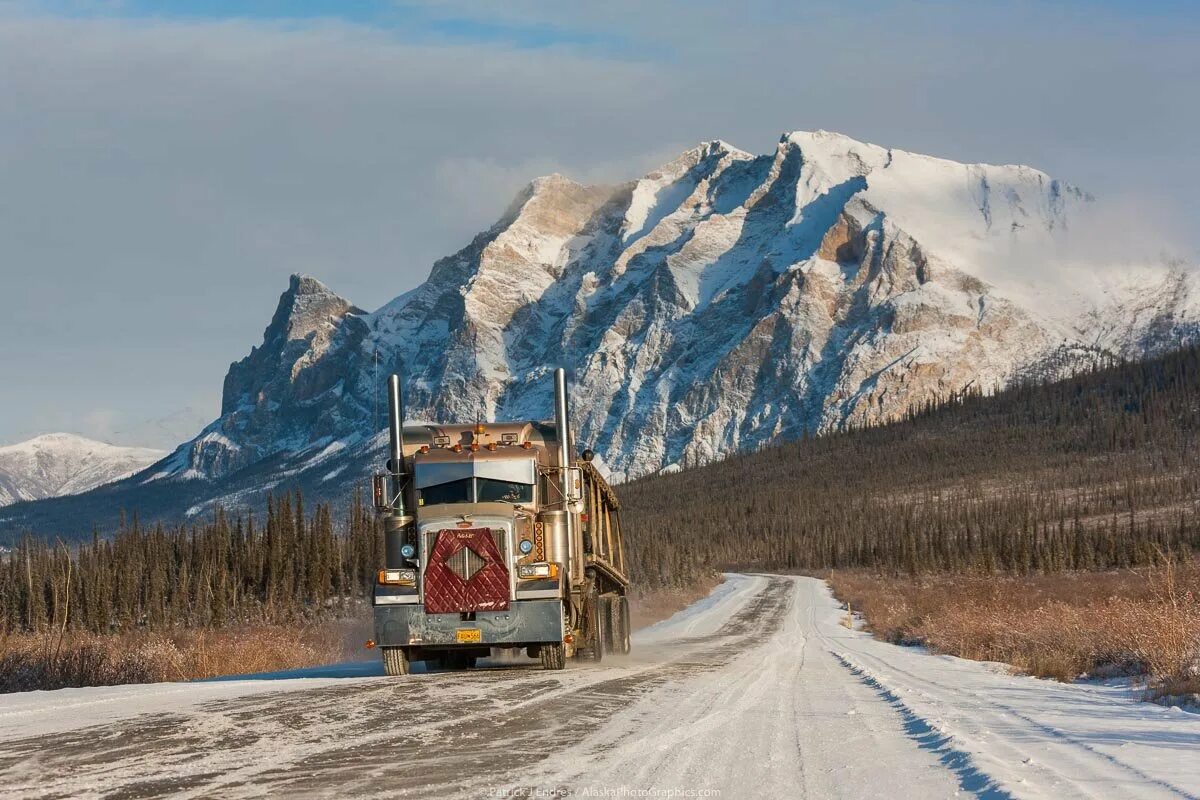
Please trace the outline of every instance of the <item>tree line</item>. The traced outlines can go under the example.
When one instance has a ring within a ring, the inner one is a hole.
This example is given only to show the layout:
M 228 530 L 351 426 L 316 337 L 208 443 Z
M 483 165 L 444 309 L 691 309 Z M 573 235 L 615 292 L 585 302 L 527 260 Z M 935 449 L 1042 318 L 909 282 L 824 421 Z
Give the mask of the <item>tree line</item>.
M 618 487 L 636 577 L 645 584 L 684 584 L 708 569 L 811 570 L 852 567 L 907 573 L 944 570 L 1018 573 L 1117 568 L 1151 563 L 1166 554 L 1196 551 L 1200 540 L 1200 349 L 1190 348 L 1143 361 L 1109 365 L 1048 384 L 1024 383 L 988 396 L 971 390 L 913 410 L 903 421 L 775 445 L 698 468 L 636 481 Z
M 25 537 L 0 564 L 0 633 L 80 629 L 100 633 L 138 628 L 219 627 L 235 624 L 293 622 L 300 619 L 341 614 L 370 594 L 383 554 L 382 531 L 372 510 L 364 506 L 357 492 L 343 521 L 336 525 L 329 505 L 318 505 L 307 515 L 301 494 L 268 498 L 265 518 L 260 524 L 253 515 L 230 518 L 220 509 L 211 521 L 192 526 L 142 527 L 135 516 L 108 539 L 97 536 L 74 547 L 41 538 Z

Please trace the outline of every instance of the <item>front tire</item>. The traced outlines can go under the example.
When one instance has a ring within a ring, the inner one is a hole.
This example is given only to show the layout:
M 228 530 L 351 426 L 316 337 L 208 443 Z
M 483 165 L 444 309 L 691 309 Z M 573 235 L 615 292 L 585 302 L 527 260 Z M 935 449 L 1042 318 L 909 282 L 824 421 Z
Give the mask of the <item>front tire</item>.
M 564 643 L 554 643 L 542 644 L 539 649 L 539 656 L 543 669 L 550 670 L 561 670 L 565 668 L 566 664 L 566 649 Z
M 400 676 L 410 674 L 410 663 L 408 655 L 404 648 L 394 647 L 384 647 L 382 650 L 382 659 L 386 676 Z

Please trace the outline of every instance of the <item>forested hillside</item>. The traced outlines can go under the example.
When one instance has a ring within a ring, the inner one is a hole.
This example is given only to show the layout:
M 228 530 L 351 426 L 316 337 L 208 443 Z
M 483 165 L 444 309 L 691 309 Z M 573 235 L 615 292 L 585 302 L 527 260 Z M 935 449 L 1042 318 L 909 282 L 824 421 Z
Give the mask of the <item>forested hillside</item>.
M 632 482 L 619 488 L 634 555 L 643 581 L 674 583 L 705 569 L 794 570 L 858 566 L 889 571 L 963 570 L 1028 572 L 1120 567 L 1151 562 L 1163 551 L 1200 548 L 1200 350 L 1192 348 L 1143 362 L 1118 365 L 1050 384 L 1017 386 L 992 396 L 960 395 L 913 414 L 900 423 L 778 445 L 701 468 Z

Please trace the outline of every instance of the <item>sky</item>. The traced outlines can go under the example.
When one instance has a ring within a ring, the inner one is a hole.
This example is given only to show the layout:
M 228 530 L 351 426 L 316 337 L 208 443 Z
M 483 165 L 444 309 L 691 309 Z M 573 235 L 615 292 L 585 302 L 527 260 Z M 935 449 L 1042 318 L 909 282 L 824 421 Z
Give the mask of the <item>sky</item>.
M 970 162 L 1027 163 L 1103 197 L 1116 197 L 1155 224 L 1145 247 L 1194 257 L 1199 250 L 1200 3 L 1178 0 L 995 0 L 985 3 L 862 0 L 858 2 L 541 2 L 198 0 L 0 0 L 0 445 L 59 429 L 124 444 L 170 448 L 217 416 L 224 372 L 258 343 L 291 273 L 306 272 L 370 311 L 423 281 L 435 259 L 453 252 L 494 221 L 528 180 L 557 170 L 585 183 L 630 180 L 700 141 L 721 138 L 751 152 L 770 152 L 783 131 L 828 129 L 884 145 Z

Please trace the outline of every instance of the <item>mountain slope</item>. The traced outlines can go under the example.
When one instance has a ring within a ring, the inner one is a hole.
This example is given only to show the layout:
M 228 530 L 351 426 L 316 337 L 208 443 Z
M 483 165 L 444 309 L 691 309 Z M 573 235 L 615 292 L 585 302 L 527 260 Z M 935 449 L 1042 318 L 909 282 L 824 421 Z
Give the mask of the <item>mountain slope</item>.
M 0 447 L 0 505 L 84 492 L 97 486 L 125 478 L 163 457 L 163 451 L 153 449 L 116 446 L 66 433 L 50 433 L 17 444 Z
M 837 429 L 849 422 L 882 422 L 965 386 L 997 387 L 1030 372 L 1060 373 L 1108 355 L 1138 355 L 1200 336 L 1200 297 L 1194 273 L 1177 266 L 1148 264 L 1116 270 L 1070 258 L 1073 235 L 1092 204 L 1087 194 L 1029 167 L 962 164 L 873 145 L 821 131 L 786 134 L 772 155 L 753 156 L 718 140 L 701 144 L 637 181 L 613 187 L 584 187 L 558 175 L 533 180 L 492 228 L 434 266 L 426 283 L 367 314 L 312 278 L 294 275 L 259 348 L 229 369 L 220 418 L 153 469 L 114 488 L 111 504 L 198 512 L 218 502 L 238 504 L 276 486 L 297 486 L 327 497 L 346 493 L 378 457 L 381 376 L 402 372 L 410 420 L 549 417 L 549 370 L 566 365 L 573 377 L 573 414 L 579 440 L 593 448 L 617 480 L 690 465 L 782 438 Z M 61 517 L 44 509 L 8 517 L 9 523 Z

